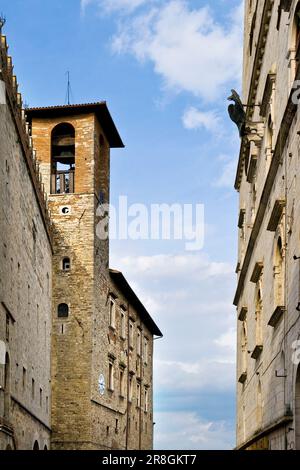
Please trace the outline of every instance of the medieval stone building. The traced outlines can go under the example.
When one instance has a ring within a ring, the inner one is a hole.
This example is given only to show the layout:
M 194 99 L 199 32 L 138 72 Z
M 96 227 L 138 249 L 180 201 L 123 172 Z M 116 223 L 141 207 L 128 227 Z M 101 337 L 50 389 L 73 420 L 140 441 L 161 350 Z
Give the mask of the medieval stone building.
M 235 185 L 240 197 L 240 204 L 238 222 L 239 232 L 238 285 L 234 302 L 237 307 L 238 319 L 237 396 L 237 447 L 241 449 L 300 449 L 300 369 L 299 365 L 300 313 L 300 176 L 300 110 L 299 106 L 300 52 L 300 2 L 295 0 L 245 0 L 244 66 L 243 75 L 243 102 L 246 106 L 246 130 L 242 140 Z
M 92 104 L 29 109 L 24 111 L 11 59 L 8 55 L 5 35 L 1 35 L 0 62 L 0 188 L 0 449 L 152 449 L 153 440 L 153 338 L 162 334 L 120 271 L 109 270 L 109 240 L 97 237 L 97 227 L 104 202 L 109 204 L 110 176 L 110 149 L 124 146 L 105 102 Z

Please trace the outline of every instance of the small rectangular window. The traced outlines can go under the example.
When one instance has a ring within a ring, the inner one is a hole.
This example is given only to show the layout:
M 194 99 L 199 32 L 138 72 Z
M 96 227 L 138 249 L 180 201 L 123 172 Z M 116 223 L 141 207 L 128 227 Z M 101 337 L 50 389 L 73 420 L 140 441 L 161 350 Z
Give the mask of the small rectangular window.
M 141 356 L 141 332 L 138 328 L 137 333 L 137 355 L 140 356 Z
M 141 404 L 141 387 L 139 382 L 137 382 L 137 407 L 140 408 Z
M 32 400 L 36 399 L 35 398 L 35 381 L 32 377 L 32 385 L 31 390 Z
M 9 342 L 9 331 L 10 323 L 10 319 L 8 314 L 6 314 L 6 341 Z
M 126 337 L 126 314 L 125 310 L 121 308 L 121 314 L 120 331 L 120 335 L 122 339 L 125 339 Z
M 108 379 L 109 389 L 110 391 L 114 391 L 114 367 L 113 363 L 110 362 L 109 365 L 109 381 Z
M 124 387 L 125 389 L 124 384 L 125 381 L 124 380 L 125 375 L 124 374 L 124 370 L 122 369 L 120 369 L 120 397 L 124 397 L 125 392 Z
M 23 390 L 24 391 L 26 387 L 26 370 L 23 366 L 22 382 L 22 386 Z
M 70 271 L 71 267 L 71 265 L 70 258 L 66 257 L 64 259 L 63 257 L 62 265 L 63 271 Z
M 133 350 L 134 344 L 134 326 L 132 322 L 130 320 L 129 327 L 129 348 L 130 346 Z
M 148 405 L 149 398 L 149 395 L 148 388 L 145 388 L 144 395 L 144 410 L 147 414 L 148 410 L 149 403 Z
M 42 388 L 40 388 L 40 407 L 42 407 L 43 393 Z
M 132 402 L 133 396 L 133 377 L 134 376 L 130 375 L 129 380 L 129 394 L 128 401 L 131 402 Z
M 15 390 L 17 393 L 18 389 L 19 375 L 19 367 L 18 363 L 16 363 L 15 378 Z
M 110 297 L 109 304 L 109 321 L 110 327 L 114 328 L 115 330 L 116 318 L 116 309 L 115 300 L 111 298 Z
M 148 362 L 148 357 L 149 353 L 148 348 L 149 343 L 147 338 L 144 338 L 144 363 L 147 364 Z
M 49 399 L 47 395 L 46 400 L 46 412 L 48 415 L 49 407 Z

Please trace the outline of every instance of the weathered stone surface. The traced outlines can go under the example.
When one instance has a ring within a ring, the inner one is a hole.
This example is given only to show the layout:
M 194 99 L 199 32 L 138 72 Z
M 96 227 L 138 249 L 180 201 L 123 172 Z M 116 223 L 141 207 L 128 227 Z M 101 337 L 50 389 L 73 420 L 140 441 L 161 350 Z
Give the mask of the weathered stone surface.
M 50 365 L 52 256 L 50 243 L 45 228 L 32 183 L 9 106 L 0 105 L 0 340 L 5 342 L 10 362 L 10 374 L 9 389 L 5 387 L 4 367 L 0 365 L 0 449 L 4 449 L 8 446 L 19 449 L 32 449 L 36 440 L 41 448 L 50 448 L 50 412 L 51 400 Z M 5 392 L 9 390 L 8 409 L 4 405 Z M 31 387 L 34 379 L 34 395 Z M 11 428 L 11 435 L 6 431 Z M 8 429 L 4 424 L 8 423 Z
M 240 264 L 239 281 L 243 275 L 244 281 L 240 282 L 235 301 L 240 312 L 243 307 L 247 307 L 247 316 L 244 322 L 238 321 L 237 381 L 246 368 L 247 377 L 245 382 L 237 384 L 237 447 L 281 449 L 299 449 L 300 423 L 296 403 L 297 366 L 294 362 L 293 345 L 299 336 L 299 313 L 296 309 L 299 301 L 299 261 L 292 260 L 294 255 L 299 256 L 300 209 L 299 148 L 299 108 L 292 104 L 291 95 L 294 78 L 298 76 L 295 45 L 295 24 L 293 20 L 297 2 L 292 2 L 289 14 L 281 10 L 281 20 L 278 16 L 279 1 L 270 1 L 263 2 L 246 2 L 244 46 L 243 102 L 247 103 L 249 91 L 252 97 L 256 87 L 255 104 L 261 104 L 270 72 L 274 78 L 273 87 L 268 104 L 264 103 L 264 115 L 262 119 L 259 106 L 248 109 L 248 118 L 253 122 L 263 121 L 265 132 L 257 157 L 256 174 L 251 184 L 247 181 L 243 160 L 239 164 L 239 179 L 240 210 L 246 207 L 245 224 L 240 231 L 239 244 L 239 260 Z M 258 343 L 257 321 L 258 301 L 258 291 L 262 296 L 262 320 L 260 333 L 264 349 L 256 360 L 250 357 Z M 285 201 L 282 210 L 272 226 L 273 232 L 267 231 L 276 201 Z M 254 49 L 251 56 L 249 46 L 249 36 L 252 20 L 256 9 L 256 20 L 253 39 L 259 50 Z M 259 259 L 263 264 L 263 271 L 255 283 L 250 282 L 255 265 Z M 272 318 L 275 310 L 279 305 L 283 314 Z M 258 75 L 253 68 L 259 69 Z

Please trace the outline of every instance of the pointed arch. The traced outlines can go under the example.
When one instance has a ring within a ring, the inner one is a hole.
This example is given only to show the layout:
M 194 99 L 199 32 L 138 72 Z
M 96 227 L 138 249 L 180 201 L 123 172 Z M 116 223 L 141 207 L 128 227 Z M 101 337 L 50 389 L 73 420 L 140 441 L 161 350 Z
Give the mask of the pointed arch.
M 274 300 L 275 306 L 284 306 L 284 249 L 283 240 L 280 234 L 275 241 L 274 252 Z

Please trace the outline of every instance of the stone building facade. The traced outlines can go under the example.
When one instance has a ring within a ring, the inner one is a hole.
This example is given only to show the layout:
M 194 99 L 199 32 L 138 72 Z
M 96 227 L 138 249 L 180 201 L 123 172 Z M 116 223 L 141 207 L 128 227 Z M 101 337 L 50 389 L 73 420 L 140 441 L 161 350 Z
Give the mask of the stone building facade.
M 299 365 L 300 313 L 300 215 L 300 110 L 299 106 L 300 52 L 300 2 L 293 0 L 246 0 L 245 5 L 244 65 L 243 74 L 243 103 L 247 104 L 246 133 L 242 140 L 235 185 L 240 197 L 240 204 L 238 220 L 239 232 L 238 284 L 234 302 L 237 307 L 238 322 L 237 387 L 237 449 L 300 449 L 300 369 Z
M 110 193 L 110 148 L 124 146 L 105 102 L 92 104 L 60 106 L 22 110 L 21 96 L 17 94 L 16 79 L 12 77 L 11 59 L 7 55 L 5 38 L 1 35 L 1 79 L 6 91 L 6 104 L 0 105 L 0 216 L 0 360 L 2 355 L 0 394 L 0 449 L 141 449 L 151 449 L 153 442 L 153 338 L 162 336 L 160 331 L 121 273 L 109 269 L 109 239 L 98 235 L 98 225 L 107 214 Z

